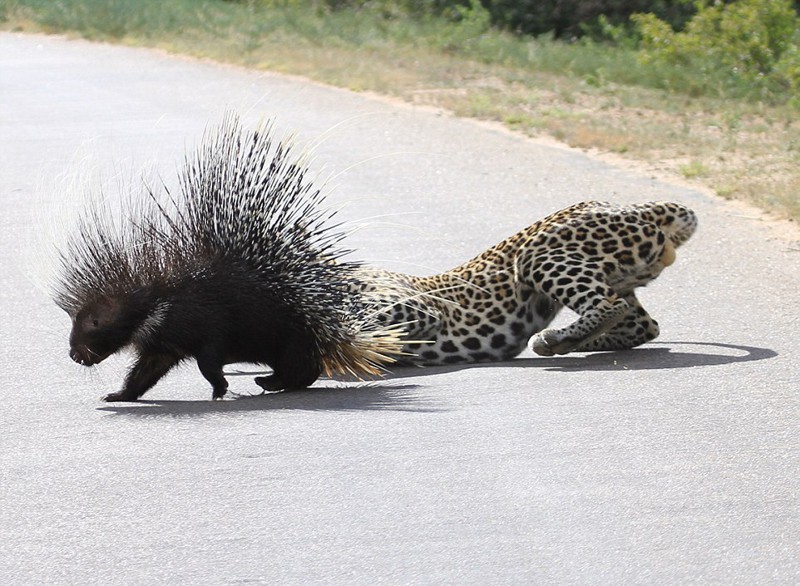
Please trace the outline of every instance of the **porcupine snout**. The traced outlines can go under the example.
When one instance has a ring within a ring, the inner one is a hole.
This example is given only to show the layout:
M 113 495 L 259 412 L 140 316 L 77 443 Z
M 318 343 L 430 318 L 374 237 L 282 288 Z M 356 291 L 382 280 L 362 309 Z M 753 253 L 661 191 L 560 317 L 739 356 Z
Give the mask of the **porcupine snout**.
M 73 360 L 79 364 L 83 364 L 84 366 L 88 366 L 90 362 L 90 356 L 89 349 L 85 346 L 75 346 L 69 349 L 69 357 Z
M 94 353 L 85 345 L 79 345 L 70 347 L 69 356 L 73 361 L 84 366 L 91 366 L 100 361 L 98 355 Z

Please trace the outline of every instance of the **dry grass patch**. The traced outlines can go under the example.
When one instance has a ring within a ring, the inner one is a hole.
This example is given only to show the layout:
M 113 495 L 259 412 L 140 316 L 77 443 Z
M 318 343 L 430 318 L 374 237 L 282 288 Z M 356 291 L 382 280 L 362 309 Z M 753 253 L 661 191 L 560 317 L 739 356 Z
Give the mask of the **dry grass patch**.
M 190 26 L 159 29 L 146 23 L 143 27 L 105 38 L 94 29 L 80 29 L 74 22 L 41 24 L 36 11 L 21 5 L 6 13 L 0 28 L 36 32 L 58 31 L 171 51 L 250 67 L 298 75 L 357 91 L 370 91 L 415 103 L 449 110 L 457 115 L 499 122 L 514 130 L 532 136 L 551 136 L 573 147 L 611 152 L 643 164 L 649 169 L 709 187 L 725 197 L 747 200 L 788 219 L 800 220 L 800 125 L 796 109 L 732 100 L 699 98 L 638 86 L 609 83 L 602 69 L 586 74 L 546 71 L 539 67 L 568 50 L 580 58 L 579 47 L 555 47 L 520 40 L 518 50 L 539 57 L 540 65 L 508 65 L 520 56 L 476 58 L 434 45 L 435 33 L 420 38 L 414 30 L 389 31 L 382 22 L 373 31 L 365 21 L 293 20 L 298 15 L 282 14 L 281 22 L 243 13 L 244 8 L 230 3 L 215 3 L 215 25 L 207 25 L 208 14 Z M 168 22 L 153 7 L 155 22 Z M 585 58 L 598 59 L 597 47 Z M 511 42 L 499 35 L 495 44 Z M 114 22 L 118 25 L 126 21 L 122 14 Z M 488 51 L 498 50 L 490 42 Z

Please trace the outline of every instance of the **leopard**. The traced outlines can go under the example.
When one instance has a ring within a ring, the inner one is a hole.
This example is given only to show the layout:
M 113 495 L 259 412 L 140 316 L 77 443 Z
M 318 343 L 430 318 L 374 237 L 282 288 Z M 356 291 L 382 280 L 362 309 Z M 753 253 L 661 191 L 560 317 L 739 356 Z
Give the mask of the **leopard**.
M 659 334 L 659 325 L 641 304 L 634 290 L 650 283 L 676 260 L 676 249 L 690 239 L 698 224 L 696 213 L 684 205 L 663 200 L 624 205 L 598 201 L 582 201 L 545 217 L 451 270 L 429 276 L 418 276 L 371 267 L 362 267 L 361 291 L 374 303 L 380 324 L 405 327 L 400 366 L 413 364 L 425 366 L 512 360 L 528 346 L 536 355 L 548 357 L 570 353 L 627 350 L 654 340 Z M 576 320 L 561 328 L 549 327 L 561 310 L 566 307 L 578 315 Z

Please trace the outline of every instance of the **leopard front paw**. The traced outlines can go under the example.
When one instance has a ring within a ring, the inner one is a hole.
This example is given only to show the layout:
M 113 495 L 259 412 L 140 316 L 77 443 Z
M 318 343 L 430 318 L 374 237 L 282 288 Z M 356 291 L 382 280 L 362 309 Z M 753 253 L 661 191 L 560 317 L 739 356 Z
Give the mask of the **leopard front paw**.
M 539 332 L 530 339 L 529 346 L 532 351 L 538 355 L 547 357 L 566 354 L 575 349 L 577 342 L 568 338 L 562 338 L 562 334 L 559 330 L 551 329 L 547 329 Z

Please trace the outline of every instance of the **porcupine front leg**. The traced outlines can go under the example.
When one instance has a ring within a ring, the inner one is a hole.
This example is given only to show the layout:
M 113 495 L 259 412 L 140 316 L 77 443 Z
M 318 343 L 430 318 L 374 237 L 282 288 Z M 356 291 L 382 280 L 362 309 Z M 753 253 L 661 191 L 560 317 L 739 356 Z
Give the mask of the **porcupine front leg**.
M 212 386 L 212 400 L 221 400 L 227 392 L 228 388 L 228 383 L 224 376 L 223 367 L 223 361 L 218 358 L 214 352 L 210 351 L 206 351 L 196 357 L 197 364 L 200 371 L 203 376 Z
M 127 374 L 122 390 L 105 396 L 103 400 L 107 402 L 132 402 L 137 400 L 152 387 L 172 368 L 178 363 L 178 359 L 174 356 L 166 354 L 141 354 L 134 365 Z
M 572 270 L 574 276 L 566 276 L 559 274 L 541 274 L 534 270 L 531 285 L 538 291 L 578 313 L 580 317 L 573 323 L 561 329 L 550 328 L 543 330 L 532 337 L 529 343 L 530 348 L 537 354 L 544 356 L 563 355 L 585 346 L 615 326 L 629 310 L 629 303 L 619 296 L 607 283 L 601 267 L 596 263 L 582 260 L 574 255 L 558 258 L 558 263 L 564 274 Z

